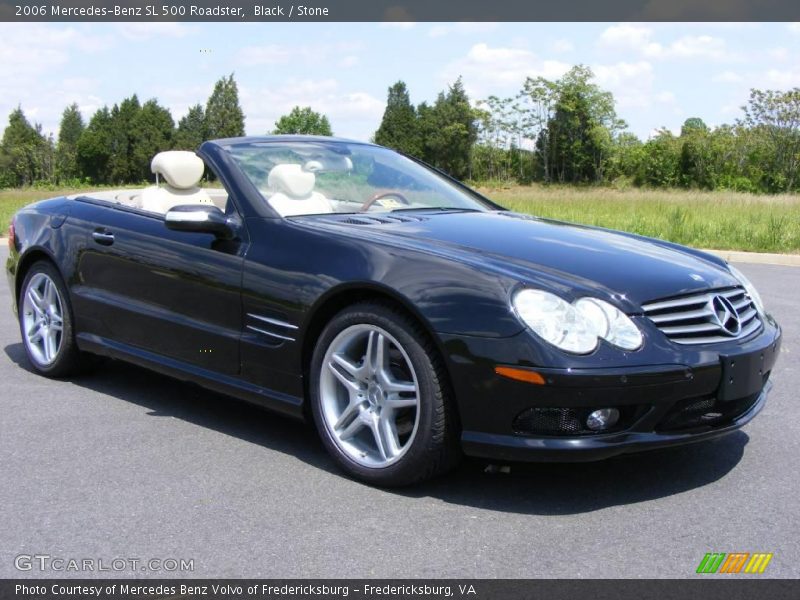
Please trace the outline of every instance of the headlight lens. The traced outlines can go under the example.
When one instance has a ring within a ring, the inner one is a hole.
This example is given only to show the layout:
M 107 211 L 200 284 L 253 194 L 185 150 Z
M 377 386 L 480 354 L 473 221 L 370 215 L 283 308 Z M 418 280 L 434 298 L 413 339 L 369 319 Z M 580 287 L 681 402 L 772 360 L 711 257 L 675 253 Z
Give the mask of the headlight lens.
M 588 322 L 592 325 L 595 335 L 622 349 L 633 351 L 641 347 L 643 340 L 641 332 L 630 318 L 613 305 L 598 299 L 586 297 L 575 302 L 574 307 L 585 316 Z
M 728 268 L 733 276 L 738 279 L 745 289 L 746 292 L 753 302 L 757 310 L 760 314 L 764 314 L 765 311 L 762 299 L 755 287 L 744 274 L 732 265 L 728 264 Z
M 513 305 L 520 319 L 539 336 L 547 342 L 565 351 L 580 354 L 589 353 L 597 347 L 598 339 L 592 326 L 583 315 L 574 306 L 557 296 L 540 290 L 525 289 L 518 292 L 513 299 Z
M 513 305 L 518 315 L 526 325 L 547 342 L 565 351 L 578 354 L 585 354 L 593 351 L 601 338 L 616 346 L 626 350 L 635 350 L 641 347 L 643 340 L 641 333 L 631 319 L 621 311 L 607 302 L 594 298 L 582 298 L 572 304 L 553 294 L 539 290 L 523 289 L 514 296 Z

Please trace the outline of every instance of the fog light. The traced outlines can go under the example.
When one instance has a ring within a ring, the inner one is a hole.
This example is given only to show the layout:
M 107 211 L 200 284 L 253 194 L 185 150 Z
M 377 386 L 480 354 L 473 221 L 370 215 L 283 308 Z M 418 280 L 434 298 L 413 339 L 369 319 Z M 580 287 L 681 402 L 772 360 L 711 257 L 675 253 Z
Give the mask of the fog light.
M 587 428 L 593 431 L 602 431 L 611 428 L 618 422 L 620 414 L 618 409 L 614 408 L 606 408 L 602 409 L 596 410 L 589 414 L 586 423 Z

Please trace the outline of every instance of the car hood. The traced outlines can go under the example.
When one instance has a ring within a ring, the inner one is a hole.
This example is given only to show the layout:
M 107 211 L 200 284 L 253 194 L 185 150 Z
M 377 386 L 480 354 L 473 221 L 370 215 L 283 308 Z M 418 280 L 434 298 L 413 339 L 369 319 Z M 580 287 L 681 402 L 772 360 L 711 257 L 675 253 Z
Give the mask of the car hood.
M 402 239 L 418 247 L 449 252 L 453 258 L 461 258 L 512 273 L 523 282 L 543 285 L 568 294 L 584 291 L 599 292 L 635 306 L 648 301 L 711 288 L 739 285 L 720 259 L 701 252 L 659 240 L 598 228 L 565 223 L 502 211 L 498 212 L 453 212 L 432 214 L 404 213 L 393 216 L 372 215 L 330 219 L 349 228 L 357 228 L 361 236 L 372 234 L 382 238 Z

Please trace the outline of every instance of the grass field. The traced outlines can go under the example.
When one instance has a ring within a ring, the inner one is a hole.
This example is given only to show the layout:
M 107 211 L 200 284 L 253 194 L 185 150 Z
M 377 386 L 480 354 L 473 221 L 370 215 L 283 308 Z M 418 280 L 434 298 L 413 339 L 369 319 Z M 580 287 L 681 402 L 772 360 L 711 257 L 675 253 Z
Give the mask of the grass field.
M 758 196 L 729 192 L 669 191 L 556 186 L 514 186 L 509 187 L 479 188 L 481 192 L 508 209 L 572 222 L 596 225 L 657 237 L 700 248 L 788 253 L 800 253 L 800 195 Z M 5 235 L 12 215 L 21 207 L 37 200 L 76 192 L 82 190 L 0 189 L 0 234 Z
M 515 186 L 506 188 L 479 188 L 482 193 L 511 210 L 572 222 L 601 226 L 664 239 L 699 248 L 784 253 L 800 253 L 800 195 L 759 196 L 732 192 L 702 192 L 696 191 L 593 188 L 580 188 L 561 186 Z

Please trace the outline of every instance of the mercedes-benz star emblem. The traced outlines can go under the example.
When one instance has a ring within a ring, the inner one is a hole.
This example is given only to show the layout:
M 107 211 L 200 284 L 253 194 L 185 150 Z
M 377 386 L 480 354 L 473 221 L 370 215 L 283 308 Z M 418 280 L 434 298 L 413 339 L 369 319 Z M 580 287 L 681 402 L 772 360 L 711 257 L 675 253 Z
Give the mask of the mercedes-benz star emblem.
M 730 301 L 722 295 L 715 295 L 709 302 L 709 306 L 712 312 L 711 321 L 719 327 L 724 332 L 732 336 L 737 336 L 741 331 L 741 322 L 738 313 Z

